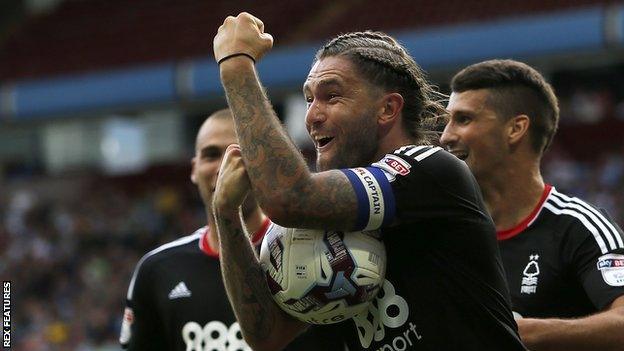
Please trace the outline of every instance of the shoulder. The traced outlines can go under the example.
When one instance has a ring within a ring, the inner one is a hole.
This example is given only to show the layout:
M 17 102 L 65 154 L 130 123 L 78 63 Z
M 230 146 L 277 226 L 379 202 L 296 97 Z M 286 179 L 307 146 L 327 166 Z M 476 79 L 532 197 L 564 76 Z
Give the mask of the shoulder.
M 560 228 L 565 228 L 569 235 L 574 236 L 570 239 L 579 242 L 584 242 L 587 238 L 591 242 L 598 246 L 603 254 L 613 250 L 624 249 L 624 244 L 621 230 L 618 226 L 609 216 L 604 210 L 599 209 L 593 205 L 577 197 L 570 196 L 558 191 L 553 187 L 544 204 L 544 208 L 557 217 L 557 222 L 561 222 Z
M 351 168 L 342 170 L 351 183 L 358 201 L 357 223 L 356 228 L 370 230 L 396 223 L 395 219 L 413 221 L 423 218 L 439 217 L 443 212 L 445 216 L 461 214 L 475 214 L 483 218 L 487 217 L 484 207 L 479 187 L 466 164 L 440 147 L 427 145 L 423 146 L 407 145 L 385 155 L 378 161 L 367 167 Z
M 130 283 L 127 296 L 128 300 L 132 300 L 133 295 L 137 281 L 148 272 L 164 262 L 178 251 L 189 246 L 197 245 L 199 251 L 199 242 L 205 230 L 205 227 L 199 229 L 192 234 L 175 240 L 162 245 L 146 253 L 138 262 L 134 270 Z
M 432 193 L 440 194 L 440 192 L 445 193 L 453 198 L 459 195 L 464 198 L 480 201 L 480 190 L 474 177 L 465 162 L 440 147 L 428 145 L 418 146 L 410 145 L 399 148 L 392 153 L 385 155 L 380 161 L 376 162 L 371 166 L 379 168 L 390 182 L 402 179 L 401 182 L 406 185 L 408 184 L 412 190 L 417 189 L 421 195 L 428 196 Z
M 414 145 L 408 145 L 400 148 L 391 153 L 387 154 L 380 160 L 372 164 L 372 166 L 381 169 L 389 180 L 393 180 L 398 176 L 407 176 L 414 173 L 427 174 L 437 177 L 455 177 L 459 174 L 470 175 L 470 172 L 465 163 L 446 151 L 442 148 L 437 146 L 425 145 L 418 146 Z
M 392 154 L 399 155 L 408 158 L 412 158 L 417 161 L 421 161 L 430 156 L 444 150 L 441 147 L 429 145 L 407 145 L 399 148 L 395 150 Z
M 448 163 L 454 165 L 464 165 L 465 163 L 439 146 L 427 145 L 422 145 L 418 146 L 414 145 L 407 145 L 396 150 L 391 154 L 399 156 L 407 160 L 423 163 L 425 162 L 435 164 L 441 164 Z
M 176 251 L 188 246 L 198 244 L 200 239 L 205 231 L 205 227 L 202 227 L 194 232 L 193 234 L 185 236 L 175 240 L 162 245 L 150 251 L 143 256 L 139 261 L 136 268 L 139 268 L 144 265 L 152 264 L 156 261 L 165 257 Z

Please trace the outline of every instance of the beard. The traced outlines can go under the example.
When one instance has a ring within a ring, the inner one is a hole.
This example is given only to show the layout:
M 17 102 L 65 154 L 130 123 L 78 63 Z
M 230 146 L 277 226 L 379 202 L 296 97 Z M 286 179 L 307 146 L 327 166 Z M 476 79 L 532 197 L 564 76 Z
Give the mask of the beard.
M 333 169 L 348 168 L 366 166 L 373 162 L 378 149 L 378 135 L 376 119 L 374 117 L 373 112 L 358 119 L 354 119 L 347 127 L 348 135 L 342 135 L 338 142 L 333 148 L 331 157 L 321 158 L 321 154 L 317 154 L 317 171 L 324 171 Z

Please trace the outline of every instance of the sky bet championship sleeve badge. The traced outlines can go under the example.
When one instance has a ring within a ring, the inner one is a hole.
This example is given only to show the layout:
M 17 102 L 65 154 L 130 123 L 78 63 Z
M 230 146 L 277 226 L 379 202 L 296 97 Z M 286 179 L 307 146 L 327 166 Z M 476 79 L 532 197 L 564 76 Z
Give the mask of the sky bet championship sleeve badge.
M 123 321 L 122 324 L 120 336 L 119 340 L 122 345 L 126 345 L 129 343 L 131 336 L 131 326 L 134 321 L 134 317 L 133 310 L 127 306 L 124 311 Z
M 603 279 L 608 285 L 613 286 L 624 286 L 624 255 L 618 254 L 607 254 L 599 257 L 597 264 L 597 268 L 601 271 Z
M 390 154 L 386 154 L 384 158 L 378 162 L 371 164 L 374 166 L 379 168 L 383 170 L 386 177 L 390 182 L 394 181 L 397 175 L 405 176 L 409 174 L 411 166 L 408 162 L 397 156 Z

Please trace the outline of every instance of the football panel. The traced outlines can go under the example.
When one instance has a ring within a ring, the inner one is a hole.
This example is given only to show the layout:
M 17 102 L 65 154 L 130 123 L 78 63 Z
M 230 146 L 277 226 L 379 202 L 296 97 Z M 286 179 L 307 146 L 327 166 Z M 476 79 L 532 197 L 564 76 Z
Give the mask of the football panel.
M 287 233 L 290 238 L 287 266 L 283 268 L 284 274 L 288 276 L 288 284 L 284 285 L 284 294 L 286 299 L 296 299 L 304 297 L 315 285 L 323 285 L 323 281 L 319 278 L 321 273 L 320 264 L 321 259 L 317 249 L 316 244 L 319 240 L 319 231 L 315 230 L 292 230 Z

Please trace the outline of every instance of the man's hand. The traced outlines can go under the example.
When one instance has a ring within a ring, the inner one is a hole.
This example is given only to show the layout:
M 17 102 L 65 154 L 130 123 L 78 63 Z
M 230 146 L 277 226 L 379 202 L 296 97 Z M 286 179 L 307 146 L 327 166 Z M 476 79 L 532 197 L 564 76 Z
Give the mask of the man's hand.
M 251 188 L 250 183 L 241 154 L 240 148 L 238 144 L 233 144 L 228 146 L 225 152 L 220 169 L 213 201 L 213 207 L 216 212 L 237 211 L 245 199 Z
M 267 52 L 272 48 L 273 42 L 273 37 L 268 33 L 264 33 L 264 25 L 261 20 L 246 12 L 242 12 L 236 17 L 228 16 L 218 30 L 213 42 L 214 55 L 217 62 L 228 56 L 238 54 L 245 54 L 251 56 L 256 62 Z

